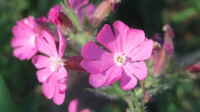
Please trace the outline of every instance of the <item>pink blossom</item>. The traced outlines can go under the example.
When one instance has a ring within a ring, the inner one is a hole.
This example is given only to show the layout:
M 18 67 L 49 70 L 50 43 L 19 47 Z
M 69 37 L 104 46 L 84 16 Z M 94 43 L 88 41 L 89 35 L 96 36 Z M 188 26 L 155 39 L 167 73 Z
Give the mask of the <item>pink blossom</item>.
M 73 99 L 69 104 L 68 108 L 68 112 L 79 112 L 78 110 L 79 110 L 78 107 L 79 103 L 78 99 Z M 92 112 L 88 109 L 84 109 L 80 111 L 81 112 Z
M 86 71 L 90 73 L 89 77 L 89 81 L 91 85 L 97 88 L 98 87 L 106 86 L 110 85 L 119 80 L 120 81 L 120 85 L 123 90 L 129 90 L 135 87 L 137 83 L 137 80 L 144 80 L 147 76 L 147 68 L 145 63 L 144 60 L 146 60 L 151 57 L 153 45 L 153 41 L 146 38 L 144 33 L 143 30 L 135 29 L 130 28 L 122 22 L 120 21 L 116 21 L 113 25 L 113 31 L 110 26 L 106 24 L 103 27 L 98 34 L 96 38 L 98 43 L 99 42 L 102 46 L 103 44 L 104 49 L 92 41 L 88 42 L 82 49 L 82 55 L 84 59 L 81 63 L 81 65 Z M 106 47 L 107 50 L 105 50 Z
M 11 41 L 11 45 L 14 50 L 13 51 L 13 55 L 15 56 L 21 60 L 25 60 L 29 59 L 37 53 L 36 42 L 36 37 L 38 37 L 38 32 L 39 34 L 40 29 L 35 19 L 31 16 L 28 17 L 23 19 L 17 22 L 17 23 L 12 29 L 13 36 L 14 36 Z
M 37 38 L 37 47 L 39 51 L 42 54 L 39 54 L 33 57 L 32 61 L 35 66 L 38 70 L 37 73 L 37 77 L 40 83 L 42 83 L 42 89 L 43 93 L 48 99 L 52 99 L 54 102 L 54 103 L 59 105 L 63 103 L 64 101 L 65 96 L 65 92 L 67 88 L 66 86 L 67 76 L 67 72 L 64 66 L 64 62 L 63 58 L 64 54 L 64 51 L 66 47 L 66 42 L 64 37 L 62 36 L 60 31 L 58 31 L 59 41 L 58 49 L 56 46 L 55 39 L 50 32 L 49 32 L 45 30 L 45 31 L 42 32 L 41 36 Z
M 70 8 L 74 9 L 74 10 L 80 21 L 82 23 L 85 17 L 86 17 L 89 19 L 89 23 L 92 18 L 93 12 L 94 14 L 95 7 L 94 5 L 89 3 L 89 0 L 68 0 L 68 5 L 69 3 Z

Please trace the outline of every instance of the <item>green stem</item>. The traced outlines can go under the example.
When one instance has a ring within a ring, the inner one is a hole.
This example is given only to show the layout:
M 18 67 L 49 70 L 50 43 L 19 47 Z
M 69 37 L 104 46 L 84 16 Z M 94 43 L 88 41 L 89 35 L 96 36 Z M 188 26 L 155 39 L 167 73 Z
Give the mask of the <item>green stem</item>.
M 142 91 L 138 92 L 141 94 L 135 94 L 137 93 L 135 92 L 140 90 L 135 90 L 128 95 L 129 96 L 124 96 L 123 99 L 127 102 L 128 106 L 129 107 L 128 112 L 145 112 L 145 107 L 143 99 L 144 94 L 143 96 L 144 91 L 140 92 Z M 138 95 L 142 95 L 142 97 L 140 96 Z
M 134 112 L 135 109 L 134 108 L 133 101 L 132 103 L 132 98 L 126 97 L 123 99 L 127 102 L 129 109 L 130 112 Z

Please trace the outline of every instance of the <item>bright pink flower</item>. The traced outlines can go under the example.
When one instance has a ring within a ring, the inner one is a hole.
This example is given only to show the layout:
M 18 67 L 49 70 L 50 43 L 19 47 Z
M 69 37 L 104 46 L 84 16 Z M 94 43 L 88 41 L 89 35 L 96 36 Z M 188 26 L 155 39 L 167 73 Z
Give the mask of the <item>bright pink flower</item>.
M 106 24 L 97 35 L 97 42 L 104 46 L 107 50 L 104 49 L 99 46 L 94 42 L 91 41 L 86 44 L 82 49 L 82 55 L 84 59 L 81 63 L 81 65 L 86 71 L 90 73 L 89 80 L 90 84 L 94 86 L 95 87 L 107 86 L 112 84 L 117 81 L 120 80 L 120 84 L 122 89 L 125 90 L 129 90 L 135 87 L 137 83 L 137 80 L 144 80 L 147 76 L 147 68 L 145 62 L 143 61 L 147 59 L 151 56 L 153 45 L 153 41 L 147 39 L 145 36 L 144 32 L 142 30 L 134 29 L 130 28 L 122 22 L 118 21 L 113 24 L 113 31 L 110 26 Z
M 79 112 L 78 110 L 79 110 L 78 107 L 79 103 L 78 99 L 73 99 L 69 104 L 68 108 L 68 112 Z M 92 111 L 88 109 L 84 109 L 80 111 L 81 112 L 90 112 Z
M 11 41 L 11 45 L 14 50 L 13 51 L 13 55 L 20 59 L 20 60 L 24 60 L 29 59 L 34 55 L 35 55 L 37 51 L 36 44 L 36 37 L 38 37 L 38 34 L 40 30 L 38 24 L 37 24 L 35 19 L 31 16 L 28 17 L 23 19 L 17 22 L 17 23 L 12 29 L 13 36 L 14 36 Z
M 64 62 L 63 58 L 64 54 L 64 50 L 66 47 L 66 42 L 64 37 L 62 36 L 60 31 L 58 31 L 59 41 L 58 49 L 56 46 L 55 38 L 53 37 L 51 33 L 47 31 L 43 31 L 40 37 L 37 38 L 37 47 L 39 52 L 43 54 L 44 55 L 37 55 L 33 57 L 32 61 L 35 66 L 38 70 L 37 73 L 37 77 L 40 83 L 42 83 L 42 90 L 45 96 L 49 99 L 53 99 L 54 103 L 58 104 L 59 105 L 63 103 L 64 101 L 65 96 L 65 92 L 67 88 L 66 86 L 67 76 L 67 72 L 64 66 Z
M 89 0 L 68 0 L 68 3 L 71 8 L 74 9 L 74 10 L 80 21 L 82 23 L 85 17 L 86 17 L 89 19 L 89 23 L 92 18 L 93 12 L 94 14 L 95 7 L 94 5 L 89 3 Z

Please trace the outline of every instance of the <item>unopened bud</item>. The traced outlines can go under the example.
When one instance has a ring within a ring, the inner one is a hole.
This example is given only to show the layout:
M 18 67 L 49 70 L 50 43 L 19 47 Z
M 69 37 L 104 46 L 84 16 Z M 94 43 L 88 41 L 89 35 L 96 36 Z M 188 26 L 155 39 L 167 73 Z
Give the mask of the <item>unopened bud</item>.
M 153 52 L 153 57 L 152 55 L 153 61 L 153 74 L 156 76 L 160 74 L 165 68 L 166 62 L 166 53 L 162 47 L 161 49 L 157 49 L 157 50 Z
M 192 65 L 191 65 L 187 67 L 186 66 L 186 70 L 191 71 L 189 72 L 194 72 L 195 73 L 200 72 L 200 62 L 197 63 Z
M 93 22 L 94 26 L 98 26 L 109 14 L 113 9 L 113 6 L 116 2 L 116 0 L 105 0 L 101 2 L 97 7 L 94 13 L 93 18 Z
M 60 5 L 57 5 L 53 6 L 50 10 L 48 14 L 48 20 L 63 30 L 63 31 L 67 31 L 72 28 L 72 25 L 73 27 L 71 20 L 67 17 L 68 16 L 63 13 L 63 7 Z
M 166 52 L 169 56 L 173 55 L 174 51 L 174 45 L 173 41 L 174 35 L 175 35 L 173 30 L 170 25 L 166 24 L 168 25 L 164 25 L 163 29 L 164 33 L 164 42 L 163 46 Z

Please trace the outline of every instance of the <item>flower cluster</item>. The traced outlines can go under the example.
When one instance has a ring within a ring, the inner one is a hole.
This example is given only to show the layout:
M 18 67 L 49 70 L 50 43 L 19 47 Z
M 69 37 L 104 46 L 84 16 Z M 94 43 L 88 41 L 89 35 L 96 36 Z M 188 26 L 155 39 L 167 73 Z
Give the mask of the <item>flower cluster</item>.
M 12 39 L 11 44 L 14 50 L 13 51 L 14 56 L 22 60 L 25 60 L 32 59 L 32 62 L 38 70 L 37 72 L 37 76 L 38 80 L 42 83 L 42 90 L 45 96 L 50 99 L 53 99 L 56 104 L 62 104 L 64 100 L 66 88 L 67 72 L 65 68 L 64 67 L 64 59 L 63 61 L 64 51 L 66 46 L 66 42 L 60 31 L 58 29 L 56 36 L 55 36 L 46 28 L 41 25 L 37 20 L 32 17 L 28 17 L 18 22 L 16 26 L 13 27 L 13 33 L 14 37 Z M 59 40 L 59 44 L 58 49 L 56 45 L 56 40 Z
M 65 57 L 65 51 L 67 43 L 67 38 L 70 38 L 70 35 L 63 30 L 63 26 L 64 27 L 72 28 L 73 24 L 68 15 L 64 13 L 64 8 L 60 5 L 54 5 L 50 10 L 47 17 L 33 18 L 35 17 L 30 16 L 19 21 L 17 23 L 12 29 L 13 33 L 13 37 L 11 43 L 13 50 L 13 55 L 21 60 L 32 60 L 33 65 L 35 66 L 37 70 L 36 75 L 38 80 L 41 84 L 42 93 L 49 99 L 53 100 L 54 103 L 58 105 L 63 104 L 65 98 L 65 94 L 68 88 L 67 84 L 69 78 L 67 69 L 85 71 L 89 73 L 89 82 L 93 87 L 97 88 L 102 87 L 109 86 L 118 81 L 120 82 L 120 87 L 124 90 L 130 90 L 136 87 L 138 80 L 144 80 L 148 76 L 146 63 L 144 62 L 151 57 L 153 46 L 153 41 L 147 38 L 146 37 L 144 31 L 139 29 L 131 28 L 125 24 L 121 21 L 117 21 L 113 23 L 112 27 L 106 23 L 96 35 L 96 41 L 90 41 L 85 44 L 82 48 L 81 52 L 81 56 Z M 95 11 L 95 6 L 89 3 L 89 0 L 67 0 L 68 8 L 73 9 L 81 24 L 84 24 L 85 16 L 90 21 Z M 69 112 L 77 112 L 77 100 L 73 100 L 69 107 Z M 81 112 L 88 112 L 91 110 L 87 110 Z M 109 3 L 114 3 L 114 0 L 113 2 L 109 1 Z M 48 26 L 53 26 L 53 28 Z

